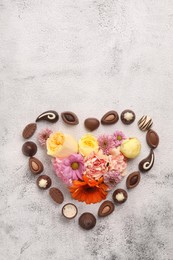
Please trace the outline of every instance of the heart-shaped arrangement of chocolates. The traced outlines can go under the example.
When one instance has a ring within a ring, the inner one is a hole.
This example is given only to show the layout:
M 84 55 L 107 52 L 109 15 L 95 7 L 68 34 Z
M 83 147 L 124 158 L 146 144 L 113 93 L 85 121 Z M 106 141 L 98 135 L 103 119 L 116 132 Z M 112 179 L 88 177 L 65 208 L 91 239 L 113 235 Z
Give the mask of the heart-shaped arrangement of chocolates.
M 102 134 L 97 137 L 90 133 L 84 135 L 78 141 L 71 135 L 58 131 L 54 132 L 47 127 L 38 133 L 38 141 L 40 145 L 46 149 L 48 157 L 50 156 L 54 172 L 61 181 L 66 184 L 73 199 L 83 202 L 87 204 L 94 203 L 98 203 L 105 199 L 98 209 L 98 217 L 105 217 L 109 215 L 114 211 L 115 205 L 124 203 L 128 197 L 127 191 L 123 189 L 116 189 L 112 194 L 113 201 L 105 200 L 108 194 L 110 190 L 113 190 L 116 186 L 126 176 L 125 172 L 127 165 L 129 159 L 134 159 L 140 154 L 141 144 L 137 138 L 126 137 L 121 131 L 116 131 L 112 134 Z M 43 164 L 39 159 L 33 156 L 37 153 L 37 145 L 31 141 L 26 141 L 21 148 L 24 155 L 29 157 L 29 168 L 32 174 L 36 175 L 41 174 L 36 180 L 38 188 L 45 190 L 49 189 L 49 194 L 55 203 L 61 204 L 64 200 L 63 192 L 56 187 L 51 187 L 52 181 L 50 176 L 41 173 L 45 170 Z M 135 171 L 128 175 L 126 182 L 127 190 L 132 189 L 139 184 L 141 177 L 140 172 L 146 172 L 150 170 L 154 163 L 154 154 L 153 150 L 158 147 L 159 141 L 158 134 L 153 130 L 151 130 L 152 120 L 149 116 L 143 116 L 138 122 L 139 128 L 143 131 L 147 131 L 146 140 L 150 148 L 150 152 L 148 156 L 139 163 L 139 171 Z M 84 122 L 85 128 L 91 132 L 98 128 L 100 124 L 107 125 L 116 124 L 120 117 L 116 111 L 109 111 L 102 117 L 100 121 L 96 118 L 87 118 Z M 79 225 L 86 230 L 93 228 L 96 223 L 96 218 L 91 212 L 85 212 L 79 218 Z M 50 110 L 41 114 L 36 118 L 36 122 L 44 120 L 55 124 L 59 119 L 59 115 L 56 111 Z M 77 207 L 72 203 L 66 203 L 62 209 L 63 216 L 69 219 L 73 219 L 78 213 Z M 77 125 L 79 122 L 77 115 L 69 111 L 61 113 L 61 117 L 65 124 L 72 125 Z M 124 110 L 120 116 L 122 123 L 128 125 L 134 123 L 136 116 L 132 110 Z M 30 123 L 24 129 L 22 134 L 24 139 L 28 139 L 32 137 L 37 128 L 37 123 Z

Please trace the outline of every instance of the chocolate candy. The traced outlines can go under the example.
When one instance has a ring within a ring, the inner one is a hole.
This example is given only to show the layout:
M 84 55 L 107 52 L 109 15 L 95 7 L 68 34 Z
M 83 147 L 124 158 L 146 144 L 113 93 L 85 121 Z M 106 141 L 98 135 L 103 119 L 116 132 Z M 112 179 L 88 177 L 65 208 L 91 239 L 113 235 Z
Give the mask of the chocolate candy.
M 95 217 L 92 213 L 86 212 L 82 214 L 79 219 L 79 224 L 83 229 L 88 230 L 92 229 L 96 224 L 96 219 Z
M 114 191 L 112 197 L 115 203 L 121 204 L 125 202 L 127 200 L 128 196 L 127 192 L 123 189 L 118 189 Z
M 142 117 L 138 122 L 139 129 L 143 131 L 149 130 L 153 123 L 152 118 L 148 116 L 142 116 Z
M 29 160 L 29 167 L 31 171 L 34 175 L 40 174 L 43 170 L 44 169 L 43 165 L 41 161 L 34 157 L 30 157 Z
M 36 123 L 31 123 L 27 125 L 24 129 L 22 133 L 23 138 L 27 139 L 31 137 L 35 132 L 37 127 Z
M 52 110 L 50 110 L 45 112 L 44 112 L 37 117 L 36 122 L 43 120 L 54 123 L 58 121 L 59 120 L 59 116 L 57 112 Z
M 52 188 L 49 189 L 49 194 L 54 201 L 59 204 L 60 204 L 64 201 L 64 197 L 62 192 L 57 188 L 52 187 Z
M 114 124 L 119 120 L 119 116 L 117 112 L 115 111 L 110 111 L 108 112 L 102 117 L 101 122 L 103 125 L 109 125 Z
M 50 177 L 46 175 L 42 175 L 38 177 L 37 181 L 37 185 L 40 189 L 44 189 L 44 190 L 49 188 L 51 186 L 52 182 Z
M 22 151 L 24 155 L 29 156 L 29 157 L 35 155 L 37 151 L 37 146 L 34 142 L 30 141 L 28 141 L 24 143 L 22 147 Z
M 89 130 L 91 131 L 95 130 L 99 127 L 100 123 L 98 119 L 94 118 L 87 118 L 84 122 L 85 127 Z
M 62 113 L 61 112 L 61 116 L 63 120 L 66 124 L 72 125 L 76 125 L 79 124 L 79 121 L 76 115 L 72 112 L 67 111 Z
M 145 172 L 149 171 L 152 167 L 154 163 L 154 153 L 152 149 L 150 150 L 150 154 L 144 159 L 139 163 L 139 170 L 143 172 Z
M 127 189 L 131 189 L 135 187 L 139 184 L 140 180 L 140 173 L 141 172 L 137 171 L 135 172 L 134 172 L 130 174 L 129 175 L 126 180 L 126 185 Z
M 121 114 L 121 120 L 124 124 L 128 125 L 133 123 L 135 119 L 135 117 L 136 117 L 134 112 L 132 110 L 126 109 L 128 110 L 124 110 Z
M 98 216 L 101 217 L 105 217 L 109 215 L 113 212 L 115 207 L 113 203 L 111 201 L 107 200 L 108 201 L 104 201 L 100 206 L 98 212 Z
M 68 219 L 72 219 L 76 216 L 78 212 L 77 208 L 74 204 L 70 203 L 68 203 L 63 206 L 62 211 L 63 216 L 67 218 Z
M 150 129 L 147 133 L 146 138 L 147 143 L 150 147 L 150 148 L 154 149 L 157 148 L 157 147 L 159 143 L 159 137 L 157 133 L 155 131 Z

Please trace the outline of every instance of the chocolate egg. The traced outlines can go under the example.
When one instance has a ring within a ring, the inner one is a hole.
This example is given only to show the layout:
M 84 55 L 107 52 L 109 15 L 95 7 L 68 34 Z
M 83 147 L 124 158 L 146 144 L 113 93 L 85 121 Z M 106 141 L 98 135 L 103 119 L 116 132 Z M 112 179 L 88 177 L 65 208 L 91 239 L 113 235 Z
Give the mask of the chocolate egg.
M 108 125 L 115 124 L 119 119 L 118 113 L 117 112 L 112 110 L 112 111 L 107 112 L 103 117 L 102 116 L 101 123 L 104 125 Z
M 139 163 L 139 170 L 143 172 L 147 172 L 148 171 L 153 167 L 155 157 L 154 159 L 154 153 L 152 149 L 150 150 L 150 154 L 144 159 Z
M 77 116 L 72 112 L 67 111 L 62 113 L 61 112 L 61 116 L 63 120 L 66 124 L 72 125 L 76 125 L 79 124 L 79 121 Z
M 107 200 L 108 201 L 104 201 L 100 206 L 98 212 L 98 216 L 101 217 L 105 217 L 109 215 L 113 212 L 115 207 L 113 203 L 111 201 Z
M 146 137 L 147 144 L 151 147 L 150 148 L 154 149 L 157 148 L 157 147 L 159 143 L 159 137 L 157 133 L 153 130 L 149 129 L 151 130 L 148 130 Z
M 96 224 L 96 219 L 95 217 L 92 213 L 86 212 L 82 214 L 79 219 L 79 224 L 83 229 L 88 230 L 92 229 Z
M 24 129 L 22 133 L 23 138 L 27 139 L 31 137 L 35 132 L 37 127 L 36 123 L 31 123 L 27 125 Z
M 32 173 L 36 175 L 41 173 L 42 172 L 44 168 L 43 165 L 41 161 L 34 157 L 30 157 L 29 160 L 29 167 Z
M 49 194 L 52 199 L 57 203 L 60 204 L 64 201 L 64 198 L 63 193 L 57 188 L 53 187 L 49 189 Z
M 130 174 L 129 175 L 126 180 L 126 187 L 129 189 L 131 189 L 135 187 L 139 184 L 140 180 L 140 173 L 141 172 L 137 171 L 135 172 L 134 172 Z
M 30 141 L 28 141 L 24 143 L 22 147 L 22 151 L 24 155 L 29 156 L 29 157 L 35 155 L 37 151 L 37 146 L 34 142 Z
M 94 118 L 87 118 L 84 122 L 85 127 L 89 130 L 91 131 L 95 130 L 99 127 L 100 123 L 98 119 Z

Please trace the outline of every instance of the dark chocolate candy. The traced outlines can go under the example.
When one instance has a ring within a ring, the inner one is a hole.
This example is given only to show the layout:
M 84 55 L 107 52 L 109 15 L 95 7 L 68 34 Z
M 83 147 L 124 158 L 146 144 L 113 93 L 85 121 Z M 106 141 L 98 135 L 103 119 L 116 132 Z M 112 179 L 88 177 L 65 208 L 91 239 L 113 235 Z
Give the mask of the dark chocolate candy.
M 148 130 L 146 137 L 147 144 L 151 147 L 150 148 L 154 149 L 157 148 L 157 147 L 159 143 L 159 137 L 157 133 L 153 130 L 149 129 L 151 130 Z
M 150 170 L 153 166 L 155 157 L 154 158 L 154 153 L 152 149 L 150 150 L 150 154 L 144 159 L 139 163 L 139 170 L 143 172 L 146 172 Z
M 56 203 L 60 204 L 64 201 L 64 197 L 63 194 L 58 188 L 53 187 L 49 189 L 49 194 L 51 197 Z
M 100 123 L 98 119 L 94 118 L 87 118 L 84 122 L 85 127 L 89 130 L 91 131 L 95 130 L 99 127 Z
M 153 123 L 152 118 L 151 118 L 148 116 L 142 116 L 140 120 L 138 122 L 138 126 L 140 130 L 145 131 L 149 130 Z
M 109 215 L 113 212 L 115 207 L 113 203 L 111 201 L 107 200 L 103 202 L 100 206 L 98 212 L 98 216 L 101 217 L 105 217 Z
M 42 175 L 38 177 L 37 181 L 37 185 L 40 189 L 44 189 L 44 190 L 49 188 L 51 186 L 52 182 L 50 177 L 46 175 Z
M 29 167 L 32 173 L 36 175 L 41 173 L 44 169 L 43 165 L 41 161 L 34 157 L 30 157 L 29 160 Z
M 35 132 L 37 127 L 36 123 L 31 123 L 27 125 L 24 129 L 22 133 L 23 138 L 27 139 L 31 137 Z
M 112 111 L 107 112 L 103 117 L 102 116 L 101 123 L 104 125 L 109 125 L 114 124 L 119 120 L 119 116 L 117 112 L 112 110 Z
M 61 113 L 61 116 L 63 120 L 66 124 L 72 125 L 76 125 L 80 123 L 79 122 L 77 115 L 72 112 L 68 111 Z
M 37 146 L 34 142 L 30 141 L 28 141 L 24 143 L 22 147 L 22 151 L 24 155 L 29 156 L 29 157 L 35 155 L 37 151 Z
M 135 119 L 135 117 L 136 117 L 134 112 L 132 110 L 126 109 L 128 110 L 124 110 L 121 114 L 121 120 L 124 124 L 128 125 L 133 123 Z
M 126 180 L 126 185 L 127 189 L 131 189 L 135 187 L 139 184 L 140 180 L 140 173 L 141 172 L 137 171 L 135 172 L 134 172 L 128 175 L 127 179 Z
M 58 121 L 59 120 L 59 116 L 57 112 L 52 110 L 50 110 L 45 112 L 44 112 L 37 117 L 36 122 L 43 120 L 54 123 Z
M 79 219 L 79 224 L 83 229 L 88 230 L 92 229 L 96 224 L 96 219 L 95 217 L 92 213 L 86 212 L 82 214 Z
M 113 193 L 112 197 L 115 203 L 121 204 L 125 202 L 127 200 L 128 196 L 127 192 L 123 189 L 116 189 Z

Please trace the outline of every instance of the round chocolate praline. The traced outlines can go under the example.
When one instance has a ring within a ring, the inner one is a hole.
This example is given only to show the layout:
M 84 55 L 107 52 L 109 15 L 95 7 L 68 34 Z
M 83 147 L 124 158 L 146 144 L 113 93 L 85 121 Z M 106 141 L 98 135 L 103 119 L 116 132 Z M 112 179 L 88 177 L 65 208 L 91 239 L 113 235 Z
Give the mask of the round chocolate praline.
M 24 143 L 22 147 L 22 151 L 25 156 L 29 156 L 30 157 L 36 154 L 37 150 L 37 146 L 34 142 L 30 141 L 28 141 Z
M 127 192 L 123 189 L 116 189 L 113 193 L 112 197 L 115 203 L 121 204 L 125 202 L 127 200 L 128 196 Z M 118 200 L 116 196 L 119 194 L 121 194 L 122 193 L 124 198 L 120 200 Z
M 49 188 L 51 186 L 52 182 L 50 177 L 46 175 L 42 175 L 38 177 L 37 182 L 37 186 L 41 189 L 45 190 Z M 43 181 L 41 180 L 46 181 L 44 185 L 43 183 L 43 187 L 40 183 L 40 181 Z
M 78 212 L 78 210 L 76 206 L 72 203 L 68 203 L 64 205 L 62 209 L 62 214 L 65 218 L 70 219 L 71 219 L 75 218 Z M 69 215 L 69 211 L 68 210 L 67 212 L 68 208 L 72 208 L 69 210 L 73 209 L 74 211 L 75 212 L 71 215 Z
M 96 219 L 95 217 L 92 213 L 86 212 L 82 214 L 79 218 L 79 224 L 83 229 L 88 230 L 92 229 L 96 224 Z
M 128 125 L 133 123 L 135 119 L 135 117 L 136 117 L 134 112 L 132 110 L 126 109 L 128 110 L 124 110 L 121 114 L 121 120 L 124 124 Z M 127 113 L 132 117 L 128 119 L 126 117 L 126 113 Z

